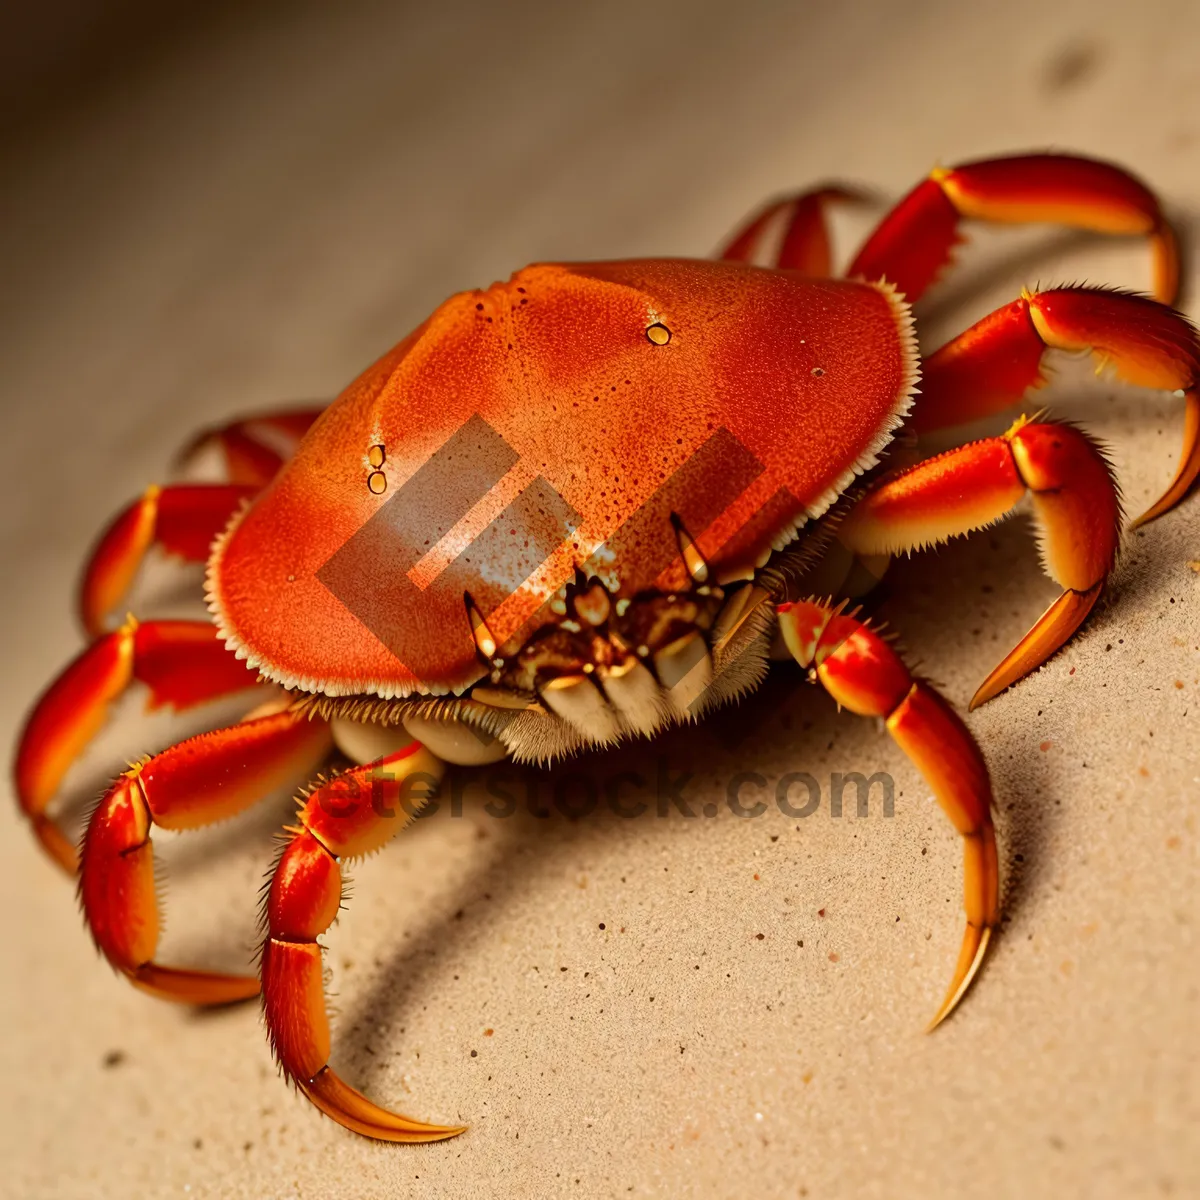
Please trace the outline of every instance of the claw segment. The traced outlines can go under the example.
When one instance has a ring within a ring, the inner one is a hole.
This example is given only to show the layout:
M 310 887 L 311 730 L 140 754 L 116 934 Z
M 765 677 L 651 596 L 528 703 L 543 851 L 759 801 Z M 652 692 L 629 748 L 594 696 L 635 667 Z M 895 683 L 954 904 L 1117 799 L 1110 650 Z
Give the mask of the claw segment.
M 149 486 L 140 498 L 119 514 L 102 534 L 86 566 L 79 595 L 80 616 L 86 632 L 95 637 L 104 632 L 106 619 L 127 593 L 150 546 L 157 542 L 165 551 L 193 562 L 203 562 L 214 539 L 225 528 L 244 500 L 256 493 L 256 487 L 196 484 L 190 485 Z
M 161 999 L 191 1006 L 212 1007 L 240 1002 L 258 995 L 260 990 L 258 977 L 164 967 L 152 962 L 146 962 L 128 974 L 131 983 L 140 990 Z
M 280 436 L 285 442 L 298 441 L 324 409 L 312 407 L 265 414 L 240 420 L 219 428 L 206 430 L 197 435 L 179 454 L 180 465 L 185 464 L 207 445 L 214 442 L 220 446 L 231 482 L 257 489 L 269 483 L 283 463 L 283 455 L 263 441 L 262 433 L 275 440 Z
M 207 733 L 178 744 L 121 775 L 104 796 L 89 823 L 82 847 L 79 890 L 85 917 L 97 945 L 110 963 L 144 991 L 187 1004 L 222 1004 L 256 994 L 258 981 L 249 977 L 166 968 L 152 962 L 160 932 L 150 831 L 153 825 L 173 829 L 197 828 L 232 815 L 288 781 L 309 774 L 332 748 L 327 725 L 290 710 Z
M 892 553 L 922 548 L 988 525 L 1009 515 L 1026 492 L 1031 493 L 1045 570 L 1065 590 L 981 687 L 970 704 L 973 709 L 1042 664 L 1068 640 L 1090 612 L 1115 561 L 1120 525 L 1120 507 L 1110 469 L 1099 449 L 1085 434 L 1067 424 L 1018 421 L 1005 435 L 958 447 L 887 479 L 866 494 L 839 529 L 842 542 L 859 554 Z
M 1042 363 L 1046 350 L 1090 351 L 1100 371 L 1111 369 L 1118 377 L 1139 387 L 1184 392 L 1186 405 L 1183 447 L 1174 478 L 1164 495 L 1133 524 L 1139 525 L 1165 513 L 1185 496 L 1200 473 L 1200 342 L 1195 329 L 1184 317 L 1161 304 L 1141 296 L 1097 289 L 1067 288 L 1028 294 L 991 314 L 933 354 L 923 365 L 922 394 L 912 416 L 913 429 L 919 434 L 963 423 L 1004 410 L 1044 383 Z
M 1104 585 L 1099 582 L 1083 592 L 1068 589 L 1051 605 L 1021 640 L 992 671 L 977 690 L 969 704 L 971 712 L 1040 666 L 1072 636 L 1090 613 Z
M 14 767 L 15 789 L 20 807 L 27 816 L 37 819 L 44 813 L 68 769 L 103 724 L 110 703 L 125 691 L 132 679 L 136 624 L 128 623 L 119 630 L 96 642 L 76 658 L 41 696 L 33 708 L 20 735 Z
M 950 987 L 942 1004 L 926 1028 L 926 1032 L 932 1032 L 955 1008 L 973 981 L 986 953 L 992 933 L 992 927 L 979 928 L 968 923 L 958 960 Z
M 887 277 L 913 304 L 937 278 L 960 240 L 958 224 L 964 217 L 1000 223 L 1051 223 L 1113 235 L 1146 235 L 1151 243 L 1155 296 L 1164 303 L 1173 303 L 1178 289 L 1179 257 L 1176 239 L 1153 193 L 1125 171 L 1105 162 L 1073 156 L 1041 154 L 975 161 L 950 169 L 936 169 L 888 214 L 857 255 L 847 274 L 872 280 Z
M 976 744 L 959 717 L 936 692 L 918 681 L 902 705 L 886 721 L 890 733 L 932 786 L 937 800 L 964 839 L 964 892 L 967 924 L 958 961 L 944 1000 L 928 1028 L 933 1030 L 954 1009 L 979 969 L 993 929 L 999 921 L 999 875 L 997 850 L 991 814 L 991 789 L 986 767 Z
M 300 1089 L 317 1108 L 343 1126 L 368 1137 L 398 1143 L 425 1143 L 449 1139 L 466 1131 L 467 1126 L 452 1127 L 423 1123 L 381 1108 L 343 1081 L 326 1065 L 309 1081 L 297 1081 Z
M 999 870 L 991 812 L 992 796 L 988 773 L 978 746 L 956 712 L 927 684 L 914 680 L 898 654 L 878 633 L 851 616 L 838 613 L 827 604 L 809 601 L 779 606 L 778 615 L 784 639 L 802 667 L 815 667 L 816 677 L 839 704 L 861 715 L 885 717 L 888 731 L 931 786 L 940 805 L 964 840 L 964 901 L 967 923 L 960 955 L 947 995 L 929 1028 L 937 1026 L 958 1003 L 979 968 L 993 928 L 999 921 Z
M 102 726 L 112 705 L 136 679 L 151 687 L 150 708 L 165 705 L 180 709 L 255 686 L 258 677 L 223 647 L 208 622 L 154 621 L 140 624 L 131 617 L 119 629 L 98 639 L 78 656 L 49 687 L 35 705 L 20 736 L 14 768 L 15 788 L 20 807 L 33 822 L 39 840 L 55 860 L 73 875 L 77 867 L 76 849 L 46 812 L 68 770 Z
M 1166 491 L 1148 510 L 1131 522 L 1131 527 L 1136 528 L 1158 518 L 1173 508 L 1187 496 L 1200 476 L 1200 391 L 1193 387 L 1186 390 L 1183 447 L 1174 478 Z
M 778 268 L 795 270 L 814 277 L 827 278 L 832 274 L 832 256 L 830 239 L 824 212 L 826 203 L 860 203 L 866 198 L 862 193 L 846 187 L 833 185 L 786 197 L 769 204 L 738 231 L 717 257 L 727 261 L 752 262 L 758 257 L 768 230 L 787 212 L 787 225 L 773 264 Z
M 267 930 L 262 953 L 263 1004 L 267 1027 L 278 1062 L 314 1105 L 337 1122 L 368 1137 L 397 1142 L 427 1142 L 455 1136 L 465 1128 L 430 1125 L 382 1109 L 340 1079 L 329 1067 L 330 1033 L 324 994 L 321 948 L 315 939 L 329 928 L 340 909 L 343 883 L 338 857 L 369 853 L 412 821 L 416 810 L 413 799 L 423 800 L 440 781 L 445 766 L 416 741 L 395 754 L 334 777 L 313 791 L 299 813 L 300 825 L 284 851 L 269 884 L 265 909 Z

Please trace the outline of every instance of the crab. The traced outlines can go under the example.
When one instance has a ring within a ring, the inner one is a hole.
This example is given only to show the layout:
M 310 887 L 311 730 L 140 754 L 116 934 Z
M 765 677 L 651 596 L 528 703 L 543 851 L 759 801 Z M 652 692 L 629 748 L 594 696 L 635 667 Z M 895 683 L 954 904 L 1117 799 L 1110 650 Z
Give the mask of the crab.
M 891 556 L 972 532 L 1030 506 L 1046 571 L 1063 591 L 977 689 L 973 709 L 1046 662 L 1085 622 L 1112 570 L 1124 523 L 1115 477 L 1102 449 L 1082 428 L 1040 414 L 922 461 L 916 437 L 1018 406 L 1041 385 L 1049 351 L 1079 351 L 1129 383 L 1183 395 L 1185 443 L 1173 481 L 1139 522 L 1159 517 L 1181 501 L 1200 472 L 1200 344 L 1190 323 L 1173 309 L 1180 267 L 1176 240 L 1152 192 L 1116 165 L 1079 157 L 1035 154 L 978 161 L 932 172 L 881 221 L 840 279 L 832 276 L 827 211 L 857 194 L 835 185 L 779 198 L 747 222 L 716 258 L 533 265 L 488 288 L 454 295 L 324 409 L 296 409 L 234 422 L 200 436 L 223 451 L 229 482 L 152 485 L 109 525 L 86 566 L 78 602 L 90 643 L 37 700 L 18 742 L 15 794 L 41 845 L 77 881 L 85 920 L 104 958 L 141 990 L 186 1004 L 217 1005 L 261 995 L 269 1037 L 283 1073 L 327 1116 L 367 1137 L 404 1143 L 448 1139 L 464 1127 L 420 1122 L 379 1107 L 332 1072 L 320 942 L 342 906 L 344 864 L 374 852 L 410 825 L 451 764 L 549 760 L 702 717 L 756 687 L 773 656 L 791 658 L 844 709 L 879 719 L 927 782 L 963 841 L 965 932 L 951 982 L 931 1028 L 952 1012 L 976 974 L 1000 916 L 998 859 L 988 767 L 965 722 L 852 602 L 870 592 Z M 203 827 L 309 779 L 265 891 L 258 974 L 230 975 L 158 963 L 159 921 L 150 831 Z M 949 264 L 963 221 L 1053 223 L 1149 239 L 1155 297 L 1093 286 L 1026 291 L 921 361 L 910 308 Z M 135 680 L 149 687 L 150 703 L 181 709 L 271 683 L 273 696 L 232 726 L 201 733 L 134 764 L 103 793 L 77 851 L 53 805 L 67 771 Z M 112 619 L 151 547 L 206 565 L 210 621 Z

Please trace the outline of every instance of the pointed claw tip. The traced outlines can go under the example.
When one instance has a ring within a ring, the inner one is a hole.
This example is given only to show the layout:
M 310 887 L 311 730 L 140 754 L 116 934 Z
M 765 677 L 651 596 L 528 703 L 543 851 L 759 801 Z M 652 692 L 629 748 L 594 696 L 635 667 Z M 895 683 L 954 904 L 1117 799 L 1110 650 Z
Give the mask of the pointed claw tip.
M 1134 530 L 1154 521 L 1164 515 L 1174 507 L 1179 500 L 1168 495 L 1161 498 L 1139 516 L 1130 521 L 1129 529 Z
M 926 1027 L 925 1032 L 930 1033 L 940 1025 L 955 1009 L 974 979 L 985 956 L 992 932 L 992 926 L 981 927 L 968 925 L 965 934 L 956 970 L 945 999 L 932 1020 Z
M 319 1110 L 341 1125 L 365 1136 L 385 1141 L 404 1143 L 430 1143 L 449 1139 L 465 1132 L 468 1126 L 443 1126 L 421 1122 L 379 1107 L 345 1082 L 326 1065 L 309 1081 L 296 1080 L 299 1088 Z
M 241 976 L 164 967 L 154 963 L 147 963 L 127 973 L 132 984 L 140 990 L 160 998 L 182 1004 L 204 1007 L 215 1007 L 243 1002 L 259 995 L 261 985 L 257 976 Z
M 1200 478 L 1200 392 L 1193 386 L 1184 391 L 1186 403 L 1184 440 L 1180 459 L 1175 476 L 1165 492 L 1143 513 L 1130 523 L 1130 528 L 1135 529 L 1152 521 L 1172 510 L 1192 492 Z
M 1032 666 L 1026 666 L 1018 661 L 1014 663 L 1029 636 L 1028 634 L 984 680 L 979 686 L 968 704 L 968 711 L 972 712 L 1005 691 L 1031 671 L 1041 665 L 1040 661 Z
M 65 834 L 55 821 L 48 817 L 39 814 L 31 818 L 35 836 L 45 852 L 67 875 L 74 877 L 79 873 L 79 856 L 77 847 Z

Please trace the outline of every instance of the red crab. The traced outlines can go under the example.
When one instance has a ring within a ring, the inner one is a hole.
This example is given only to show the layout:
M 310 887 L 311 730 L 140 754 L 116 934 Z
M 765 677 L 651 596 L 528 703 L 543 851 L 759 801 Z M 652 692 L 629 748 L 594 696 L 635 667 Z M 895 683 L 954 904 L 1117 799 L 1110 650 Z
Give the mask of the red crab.
M 888 555 L 961 535 L 1003 518 L 1030 495 L 1046 570 L 1063 592 L 979 687 L 972 708 L 1019 680 L 1062 646 L 1091 611 L 1113 564 L 1123 523 L 1113 473 L 1097 444 L 1070 423 L 1021 417 L 1007 432 L 889 472 L 875 469 L 898 428 L 920 434 L 1009 408 L 1040 385 L 1047 350 L 1087 351 L 1124 380 L 1186 397 L 1185 447 L 1173 482 L 1142 522 L 1175 506 L 1200 472 L 1200 346 L 1191 324 L 1171 308 L 1179 276 L 1176 241 L 1152 193 L 1118 167 L 1082 158 L 1031 154 L 936 170 L 888 213 L 841 279 L 832 279 L 824 208 L 850 195 L 834 187 L 781 199 L 746 224 L 716 261 L 655 260 L 532 266 L 487 289 L 455 295 L 321 411 L 296 411 L 239 422 L 209 434 L 225 451 L 231 483 L 151 486 L 103 534 L 84 574 L 79 606 L 91 642 L 39 699 L 22 733 L 15 765 L 17 797 L 43 845 L 78 881 L 86 922 L 106 959 L 141 989 L 189 1004 L 216 1004 L 262 994 L 269 1034 L 282 1069 L 320 1109 L 347 1127 L 379 1139 L 428 1142 L 461 1132 L 380 1109 L 331 1072 L 320 944 L 342 901 L 342 860 L 369 854 L 402 830 L 451 764 L 508 756 L 541 761 L 692 718 L 756 686 L 772 648 L 789 654 L 846 709 L 880 718 L 926 779 L 964 840 L 966 929 L 959 959 L 935 1025 L 953 1009 L 976 972 L 1000 913 L 988 769 L 963 721 L 846 602 L 877 578 Z M 272 789 L 312 777 L 336 749 L 357 763 L 308 790 L 267 890 L 260 974 L 241 977 L 160 966 L 150 829 L 201 827 L 241 810 Z M 921 362 L 909 310 L 948 262 L 962 220 L 1055 222 L 1107 233 L 1146 235 L 1154 252 L 1156 299 L 1088 286 L 1025 292 Z M 150 686 L 150 703 L 182 708 L 255 685 L 261 677 L 278 685 L 278 698 L 234 725 L 185 740 L 120 774 L 93 813 L 78 855 L 48 810 L 66 771 L 133 680 Z M 109 632 L 105 626 L 152 545 L 207 566 L 211 622 L 129 620 Z M 784 232 L 772 267 L 748 265 L 779 223 Z M 286 461 L 273 447 L 283 437 L 299 443 Z

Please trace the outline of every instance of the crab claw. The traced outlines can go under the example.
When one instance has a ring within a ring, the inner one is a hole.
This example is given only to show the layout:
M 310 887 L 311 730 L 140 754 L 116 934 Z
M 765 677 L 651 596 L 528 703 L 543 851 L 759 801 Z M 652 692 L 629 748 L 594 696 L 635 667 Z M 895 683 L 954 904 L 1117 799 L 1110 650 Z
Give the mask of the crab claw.
M 257 977 L 165 967 L 154 961 L 160 928 L 151 836 L 152 827 L 179 830 L 198 828 L 237 814 L 279 787 L 311 772 L 328 754 L 332 740 L 326 723 L 289 708 L 244 720 L 236 725 L 204 733 L 179 743 L 123 773 L 107 791 L 90 819 L 82 850 L 79 892 L 84 915 L 96 944 L 111 965 L 142 990 L 173 1001 L 195 1005 L 227 1004 L 256 995 L 260 989 Z
M 997 848 L 991 812 L 992 797 L 988 772 L 976 743 L 955 711 L 926 684 L 917 680 L 898 707 L 885 719 L 889 732 L 932 787 L 936 799 L 962 837 L 964 857 L 964 905 L 967 923 L 957 963 L 946 996 L 927 1029 L 933 1030 L 954 1010 L 978 972 L 999 918 L 999 873 Z
M 181 709 L 255 686 L 258 678 L 219 641 L 212 626 L 202 621 L 152 621 L 140 624 L 131 616 L 120 628 L 98 639 L 83 651 L 44 692 L 32 710 L 20 735 L 14 768 L 15 789 L 19 805 L 33 825 L 36 836 L 51 857 L 72 875 L 77 867 L 77 849 L 47 811 L 66 774 L 106 720 L 111 706 L 136 679 L 150 686 L 149 707 L 168 706 Z
M 341 1080 L 328 1066 L 331 1038 L 324 994 L 322 948 L 316 938 L 329 928 L 341 908 L 343 881 L 338 857 L 355 857 L 371 853 L 410 823 L 419 805 L 441 778 L 445 765 L 415 740 L 395 753 L 327 780 L 310 794 L 298 815 L 299 820 L 271 878 L 265 904 L 266 928 L 261 961 L 264 1015 L 274 1051 L 283 1070 L 321 1111 L 346 1127 L 373 1138 L 396 1142 L 429 1142 L 456 1136 L 466 1127 L 428 1124 L 381 1108 Z
M 80 617 L 85 630 L 94 637 L 104 633 L 106 619 L 126 595 L 150 546 L 157 543 L 167 552 L 190 562 L 204 562 L 213 542 L 245 500 L 254 495 L 258 488 L 238 485 L 182 484 L 163 486 L 153 485 L 115 518 L 99 538 L 84 571 L 79 594 Z
M 366 1136 L 387 1141 L 406 1143 L 421 1143 L 445 1140 L 465 1132 L 467 1126 L 442 1126 L 420 1122 L 382 1108 L 348 1085 L 326 1065 L 311 1081 L 298 1081 L 299 1088 L 317 1108 L 340 1124 Z
M 809 668 L 838 704 L 860 715 L 883 717 L 889 733 L 929 784 L 937 801 L 962 838 L 964 855 L 964 905 L 967 923 L 955 971 L 945 998 L 928 1028 L 932 1030 L 953 1011 L 976 975 L 999 917 L 999 871 L 994 827 L 991 815 L 992 793 L 987 769 L 977 744 L 958 715 L 927 683 L 913 677 L 898 654 L 877 631 L 826 603 L 811 600 L 779 606 L 779 626 L 787 647 L 802 667 Z
M 1071 637 L 1094 607 L 1103 587 L 1102 580 L 1085 591 L 1066 590 L 1050 606 L 1018 643 L 990 673 L 973 695 L 968 707 L 973 711 L 1039 667 Z
M 983 961 L 993 931 L 990 926 L 981 927 L 968 923 L 952 981 L 941 1006 L 926 1028 L 926 1032 L 932 1032 L 952 1012 L 969 987 Z
M 138 989 L 158 998 L 190 1006 L 211 1007 L 237 1003 L 257 996 L 260 990 L 258 978 L 251 975 L 240 975 L 167 967 L 148 961 L 128 973 L 129 981 Z
M 1200 474 L 1200 394 L 1195 387 L 1185 390 L 1185 409 L 1183 445 L 1174 478 L 1163 495 L 1142 514 L 1131 522 L 1131 528 L 1137 528 L 1168 512 L 1187 496 Z
M 222 452 L 230 482 L 256 487 L 265 486 L 283 464 L 284 456 L 276 446 L 267 443 L 285 443 L 290 446 L 299 441 L 323 410 L 325 406 L 310 406 L 256 415 L 221 426 L 200 431 L 180 452 L 177 458 L 177 466 L 184 467 L 206 446 L 216 444 Z

